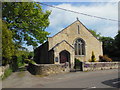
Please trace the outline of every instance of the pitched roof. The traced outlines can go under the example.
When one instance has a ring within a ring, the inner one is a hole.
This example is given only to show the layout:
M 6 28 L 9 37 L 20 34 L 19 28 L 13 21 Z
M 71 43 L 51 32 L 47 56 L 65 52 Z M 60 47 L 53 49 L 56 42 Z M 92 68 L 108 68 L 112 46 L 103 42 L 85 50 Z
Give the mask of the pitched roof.
M 74 22 L 63 29 L 54 35 L 51 37 L 53 37 L 60 33 L 70 26 L 76 22 L 75 20 Z M 49 38 L 51 38 L 50 36 Z
M 65 42 L 71 47 L 74 49 L 75 48 L 66 41 L 67 40 L 62 40 L 59 44 L 58 42 L 55 46 L 54 45 L 52 49 L 56 48 L 57 46 L 64 42 Z M 51 50 L 51 49 L 50 48 L 50 50 Z
M 85 30 L 88 30 L 93 36 L 94 37 L 99 41 L 102 42 L 96 38 L 89 30 L 82 22 L 81 23 L 79 19 L 77 19 L 77 20 L 73 22 L 73 23 L 69 25 L 65 28 L 60 31 L 51 37 L 47 37 L 50 38 L 51 38 L 55 36 L 60 33 L 73 24 L 78 21 L 87 29 Z

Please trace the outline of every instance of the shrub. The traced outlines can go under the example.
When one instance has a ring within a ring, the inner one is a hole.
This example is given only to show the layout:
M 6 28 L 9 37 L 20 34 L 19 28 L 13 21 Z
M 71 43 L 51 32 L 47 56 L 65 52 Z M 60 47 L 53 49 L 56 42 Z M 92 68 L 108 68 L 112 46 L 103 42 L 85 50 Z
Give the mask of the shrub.
M 87 60 L 90 62 L 96 62 L 96 60 L 93 50 L 92 53 L 91 59 Z
M 35 61 L 34 61 L 30 59 L 25 59 L 25 63 L 30 64 L 28 63 L 35 64 L 36 64 Z
M 101 56 L 100 54 L 99 59 L 99 61 L 102 62 L 111 62 L 113 60 L 110 58 L 106 55 Z
M 88 62 L 91 62 L 91 59 L 89 59 Z
M 17 60 L 18 67 L 20 67 L 24 65 L 23 58 L 24 60 L 23 56 L 19 56 L 18 55 Z
M 79 59 L 75 58 L 75 63 L 80 63 L 81 61 Z
M 79 68 L 80 67 L 80 63 L 81 61 L 79 59 L 75 58 L 75 64 L 74 68 Z
M 17 56 L 12 56 L 12 58 L 10 66 L 13 71 L 14 72 L 18 70 L 18 65 L 17 60 Z
M 3 80 L 9 76 L 11 75 L 12 71 L 12 70 L 13 69 L 9 68 L 7 69 L 6 69 L 3 76 L 2 75 L 2 80 Z

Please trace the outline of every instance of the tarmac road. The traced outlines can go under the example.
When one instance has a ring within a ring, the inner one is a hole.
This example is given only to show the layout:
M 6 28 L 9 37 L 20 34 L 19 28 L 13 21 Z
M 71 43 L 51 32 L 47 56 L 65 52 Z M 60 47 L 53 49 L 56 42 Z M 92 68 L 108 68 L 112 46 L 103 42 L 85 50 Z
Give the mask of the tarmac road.
M 14 73 L 2 82 L 2 88 L 85 88 L 85 90 L 89 89 L 90 88 L 118 88 L 120 84 L 120 79 L 118 77 L 118 69 L 113 69 L 109 70 L 102 70 L 98 71 L 82 72 L 73 72 L 60 74 L 47 76 L 43 77 L 31 75 L 28 71 L 20 72 L 16 72 Z

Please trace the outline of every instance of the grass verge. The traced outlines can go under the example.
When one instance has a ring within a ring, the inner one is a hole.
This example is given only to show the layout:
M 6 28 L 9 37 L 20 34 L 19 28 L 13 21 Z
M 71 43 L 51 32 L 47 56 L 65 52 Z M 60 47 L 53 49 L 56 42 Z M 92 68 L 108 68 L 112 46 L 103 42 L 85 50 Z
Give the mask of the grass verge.
M 6 78 L 12 74 L 12 70 L 13 69 L 10 68 L 6 69 L 4 73 L 1 77 L 2 80 L 6 79 Z

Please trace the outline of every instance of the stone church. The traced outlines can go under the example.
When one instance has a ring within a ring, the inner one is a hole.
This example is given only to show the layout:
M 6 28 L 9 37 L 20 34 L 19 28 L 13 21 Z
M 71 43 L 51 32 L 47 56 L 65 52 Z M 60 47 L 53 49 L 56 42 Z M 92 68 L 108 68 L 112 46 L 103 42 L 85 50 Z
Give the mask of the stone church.
M 43 44 L 37 48 L 36 48 L 34 52 L 35 52 L 35 59 L 36 63 L 41 64 L 61 64 L 67 62 L 69 63 L 71 69 L 73 67 L 75 62 L 75 58 L 76 58 L 83 62 L 87 62 L 91 57 L 92 55 L 92 51 L 93 51 L 97 60 L 99 60 L 99 55 L 103 55 L 102 46 L 102 42 L 101 42 L 91 34 L 91 33 L 78 19 L 70 25 L 59 32 L 53 36 L 52 37 L 48 37 L 48 40 Z

